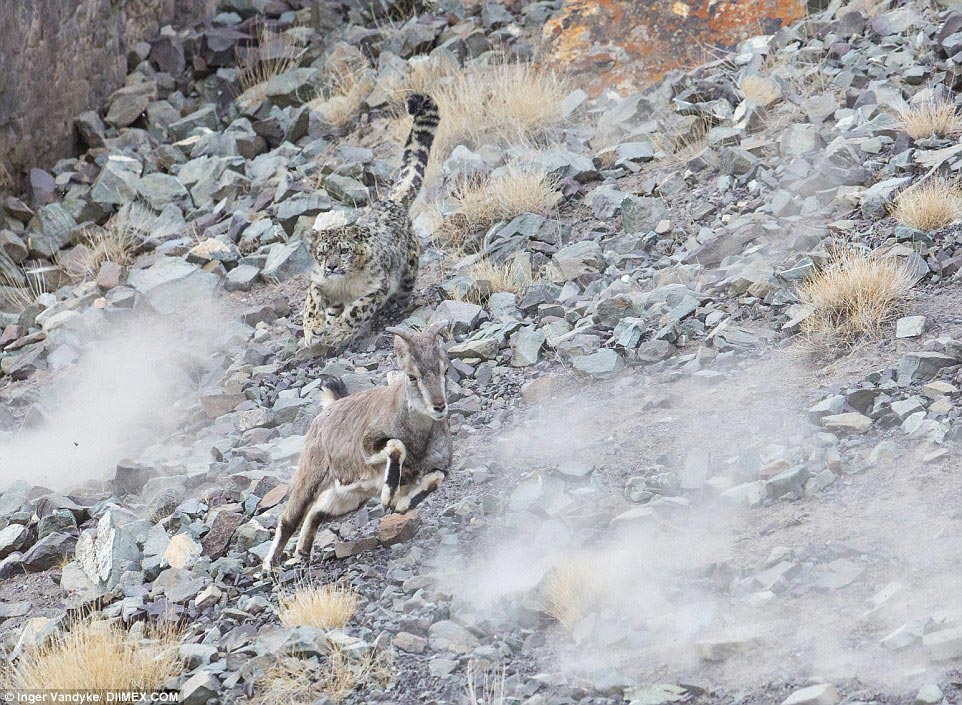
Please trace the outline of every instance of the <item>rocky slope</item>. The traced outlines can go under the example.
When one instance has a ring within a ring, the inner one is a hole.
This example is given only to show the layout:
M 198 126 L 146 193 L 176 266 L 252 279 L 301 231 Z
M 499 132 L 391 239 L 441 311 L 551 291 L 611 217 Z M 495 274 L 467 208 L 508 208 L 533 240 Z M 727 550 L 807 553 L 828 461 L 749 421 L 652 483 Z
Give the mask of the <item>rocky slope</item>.
M 502 46 L 513 57 L 531 57 L 556 1 L 523 5 L 441 3 L 410 19 L 373 20 L 358 8 L 222 1 L 210 28 L 168 34 L 133 52 L 127 85 L 76 124 L 90 151 L 33 180 L 31 194 L 6 199 L 0 212 L 0 246 L 9 259 L 0 361 L 2 495 L 0 499 L 0 640 L 9 663 L 86 609 L 123 624 L 174 621 L 183 627 L 184 674 L 172 684 L 190 704 L 263 700 L 275 661 L 294 654 L 321 676 L 333 652 L 390 661 L 389 678 L 365 677 L 345 702 L 464 703 L 470 662 L 504 668 L 505 703 L 940 703 L 959 699 L 962 650 L 957 449 L 962 339 L 957 276 L 962 238 L 957 226 L 926 232 L 895 225 L 885 209 L 898 190 L 933 170 L 958 171 L 962 152 L 953 139 L 908 139 L 896 115 L 909 104 L 958 87 L 962 14 L 919 4 L 848 6 L 837 3 L 771 35 L 752 38 L 717 60 L 632 94 L 569 88 L 560 124 L 547 127 L 522 158 L 556 179 L 564 200 L 547 216 L 525 212 L 487 228 L 478 246 L 496 264 L 521 256 L 539 276 L 519 293 L 496 291 L 473 274 L 474 255 L 451 257 L 430 203 L 421 205 L 416 226 L 426 243 L 415 309 L 394 315 L 412 326 L 443 319 L 453 323 L 449 388 L 457 458 L 452 478 L 414 514 L 386 521 L 375 502 L 321 530 L 308 577 L 356 587 L 361 609 L 342 631 L 280 626 L 277 595 L 299 576 L 288 569 L 275 581 L 258 575 L 305 430 L 319 407 L 319 374 L 338 374 L 354 390 L 382 383 L 393 365 L 388 336 L 372 335 L 335 360 L 302 359 L 297 319 L 310 260 L 303 238 L 319 214 L 351 210 L 389 182 L 398 158 L 391 108 L 398 76 L 427 53 L 471 66 Z M 796 293 L 840 239 L 904 261 L 915 281 L 904 319 L 840 359 L 814 360 L 796 334 L 810 312 Z M 440 154 L 438 177 L 427 198 L 444 198 L 462 176 L 495 171 L 516 157 L 518 146 L 494 140 Z M 335 129 L 310 102 L 331 97 L 330 65 L 359 54 L 369 59 L 358 117 Z M 245 92 L 237 66 L 264 15 L 273 20 L 288 70 Z M 136 259 L 83 272 L 101 227 L 136 239 Z M 764 98 L 744 99 L 746 76 L 761 77 Z

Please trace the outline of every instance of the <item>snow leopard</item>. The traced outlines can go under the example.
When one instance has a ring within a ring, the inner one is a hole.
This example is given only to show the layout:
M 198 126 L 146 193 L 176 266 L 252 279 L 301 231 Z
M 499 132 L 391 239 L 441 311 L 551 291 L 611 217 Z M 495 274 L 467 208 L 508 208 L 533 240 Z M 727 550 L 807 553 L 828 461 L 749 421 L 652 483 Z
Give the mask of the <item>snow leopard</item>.
M 418 270 L 420 244 L 412 229 L 409 208 L 421 189 L 427 164 L 440 119 L 438 106 L 430 96 L 415 93 L 407 98 L 406 108 L 414 120 L 404 148 L 401 167 L 397 180 L 384 198 L 364 208 L 355 223 L 313 231 L 311 251 L 314 261 L 303 317 L 305 345 L 312 351 L 331 353 L 341 350 L 357 336 L 368 332 L 373 318 L 389 304 L 406 302 L 413 290 Z

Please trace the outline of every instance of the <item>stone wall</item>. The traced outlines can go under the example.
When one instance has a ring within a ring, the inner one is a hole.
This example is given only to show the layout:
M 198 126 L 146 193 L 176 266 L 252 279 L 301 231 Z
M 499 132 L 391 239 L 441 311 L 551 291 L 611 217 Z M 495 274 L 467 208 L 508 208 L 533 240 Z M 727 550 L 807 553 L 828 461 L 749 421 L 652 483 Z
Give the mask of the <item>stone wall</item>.
M 14 181 L 22 181 L 25 170 L 33 166 L 48 167 L 59 159 L 74 153 L 76 137 L 72 119 L 85 110 L 99 109 L 108 95 L 123 84 L 126 73 L 126 54 L 129 47 L 156 34 L 164 24 L 182 26 L 209 12 L 210 0 L 0 0 L 0 191 L 3 191 L 4 167 Z

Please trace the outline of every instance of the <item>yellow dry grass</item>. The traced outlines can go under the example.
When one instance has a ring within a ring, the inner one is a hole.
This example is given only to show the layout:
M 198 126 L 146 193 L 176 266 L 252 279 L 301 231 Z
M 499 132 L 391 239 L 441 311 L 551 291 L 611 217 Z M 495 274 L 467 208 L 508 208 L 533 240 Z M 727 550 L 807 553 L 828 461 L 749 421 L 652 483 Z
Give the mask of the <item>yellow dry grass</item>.
M 542 584 L 542 598 L 545 611 L 555 619 L 569 632 L 600 603 L 602 596 L 602 586 L 599 581 L 597 572 L 586 559 L 578 557 L 571 557 L 551 569 Z
M 340 702 L 358 687 L 367 684 L 385 686 L 390 682 L 392 675 L 392 662 L 388 653 L 371 650 L 362 656 L 350 657 L 341 648 L 334 646 L 325 665 L 320 666 L 311 661 L 290 657 L 279 660 L 267 669 L 259 681 L 261 690 L 258 702 L 264 705 L 274 705 L 281 702 L 293 705 L 310 705 L 325 696 L 335 703 Z
M 84 622 L 55 637 L 40 647 L 29 650 L 3 675 L 0 688 L 16 690 L 65 690 L 78 689 L 94 691 L 146 691 L 159 689 L 170 679 L 180 674 L 181 666 L 178 651 L 180 636 L 174 632 L 155 630 L 144 639 L 134 639 L 120 627 L 100 622 Z
M 651 168 L 677 167 L 688 162 L 695 157 L 704 152 L 708 147 L 708 137 L 711 127 L 710 123 L 706 120 L 700 120 L 693 125 L 691 130 L 677 134 L 672 134 L 671 131 L 659 132 L 652 135 L 652 143 L 655 149 L 664 154 L 656 161 L 651 163 Z
M 0 194 L 8 193 L 13 191 L 15 186 L 15 182 L 13 177 L 9 170 L 2 160 L 0 163 Z
M 506 292 L 520 295 L 535 282 L 531 269 L 530 263 L 526 257 L 517 257 L 510 259 L 499 265 L 495 264 L 485 256 L 470 267 L 468 273 L 472 280 L 487 283 L 482 296 L 481 288 L 473 287 L 466 293 L 465 300 L 482 306 L 489 293 Z
M 310 626 L 326 629 L 340 628 L 346 625 L 357 611 L 359 599 L 355 590 L 342 584 L 314 585 L 304 584 L 297 587 L 291 592 L 279 596 L 279 615 L 281 622 L 285 627 Z
M 449 60 L 432 58 L 415 64 L 396 91 L 400 107 L 408 94 L 417 92 L 431 95 L 438 104 L 441 118 L 432 156 L 432 161 L 443 162 L 453 147 L 459 144 L 474 147 L 486 143 L 521 143 L 540 140 L 548 128 L 560 124 L 563 119 L 562 103 L 570 90 L 566 81 L 555 72 L 529 63 L 511 63 L 500 61 L 487 65 L 474 64 L 462 69 Z M 406 136 L 410 118 L 400 121 L 398 136 Z
M 450 201 L 456 212 L 455 216 L 445 219 L 438 231 L 438 238 L 456 250 L 462 250 L 469 246 L 479 231 L 484 231 L 496 222 L 513 218 L 524 213 L 547 215 L 557 207 L 561 198 L 557 182 L 538 170 L 512 164 L 492 177 L 465 180 L 454 188 Z
M 70 278 L 83 279 L 96 277 L 102 265 L 107 261 L 123 266 L 131 264 L 137 251 L 142 245 L 146 232 L 142 225 L 134 223 L 131 219 L 116 216 L 103 227 L 95 226 L 86 230 L 80 238 L 78 245 L 85 248 L 78 257 L 67 260 L 58 260 Z
M 899 119 L 903 130 L 914 139 L 922 139 L 935 136 L 940 137 L 952 137 L 962 134 L 962 117 L 955 106 L 950 102 L 944 99 L 934 99 L 919 103 L 899 113 Z
M 5 255 L 0 252 L 0 309 L 5 307 L 19 313 L 37 301 L 37 297 L 48 292 L 48 284 L 41 267 L 25 263 L 22 270 Z
M 266 669 L 259 681 L 260 693 L 256 701 L 262 705 L 274 705 L 278 703 L 289 703 L 293 705 L 309 705 L 321 697 L 323 693 L 317 681 L 318 667 L 311 661 L 290 657 L 279 660 Z
M 237 78 L 243 93 L 238 99 L 244 103 L 253 106 L 263 101 L 266 96 L 266 84 L 271 79 L 296 67 L 303 50 L 285 34 L 277 32 L 267 25 L 262 23 L 256 28 L 257 46 L 244 52 L 238 51 L 235 56 L 237 68 Z
M 919 230 L 927 231 L 936 230 L 959 220 L 962 215 L 962 190 L 956 182 L 937 177 L 907 189 L 896 197 L 891 208 L 891 215 L 900 223 Z
M 878 336 L 887 322 L 899 311 L 912 284 L 911 275 L 901 262 L 891 257 L 875 257 L 862 251 L 848 248 L 839 248 L 832 255 L 827 265 L 803 283 L 799 291 L 799 299 L 813 311 L 802 323 L 802 333 L 815 350 L 844 349 L 864 338 Z
M 499 669 L 492 666 L 485 666 L 473 660 L 468 663 L 466 671 L 466 678 L 465 693 L 469 705 L 505 705 L 505 671 L 503 666 Z
M 328 90 L 326 96 L 320 96 L 308 103 L 308 107 L 318 112 L 324 121 L 337 128 L 343 129 L 358 117 L 364 100 L 375 87 L 375 80 L 368 66 L 344 62 L 329 66 L 327 70 L 328 78 Z

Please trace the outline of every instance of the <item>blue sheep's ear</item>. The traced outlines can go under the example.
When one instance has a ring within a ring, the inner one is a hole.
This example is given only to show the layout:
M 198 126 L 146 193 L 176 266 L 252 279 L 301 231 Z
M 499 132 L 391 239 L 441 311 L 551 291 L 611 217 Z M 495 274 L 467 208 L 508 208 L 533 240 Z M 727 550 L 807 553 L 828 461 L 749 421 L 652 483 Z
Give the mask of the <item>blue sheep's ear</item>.
M 450 338 L 451 333 L 448 321 L 437 321 L 425 330 L 425 334 L 436 338 L 440 336 L 446 339 Z

